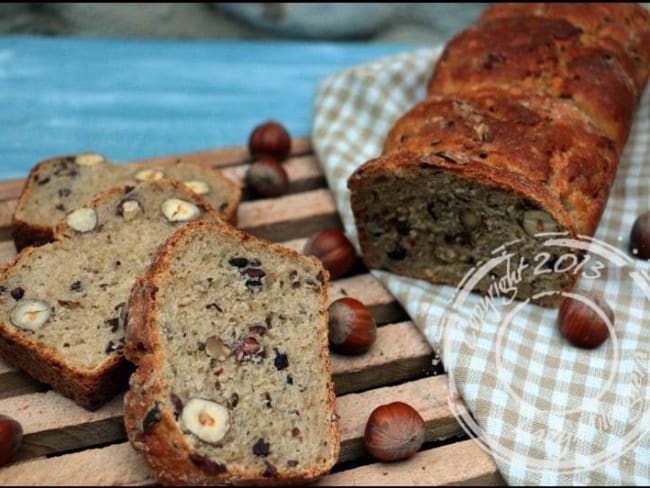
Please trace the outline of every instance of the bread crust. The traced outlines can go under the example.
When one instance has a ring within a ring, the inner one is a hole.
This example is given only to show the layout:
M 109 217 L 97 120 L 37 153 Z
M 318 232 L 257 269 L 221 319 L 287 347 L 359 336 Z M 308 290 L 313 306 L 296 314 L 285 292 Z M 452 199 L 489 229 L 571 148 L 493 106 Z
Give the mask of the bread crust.
M 164 358 L 161 352 L 159 330 L 156 325 L 156 306 L 155 297 L 164 273 L 168 269 L 175 249 L 186 235 L 201 229 L 212 229 L 227 233 L 241 240 L 258 239 L 226 224 L 221 225 L 210 222 L 201 221 L 188 224 L 173 234 L 161 249 L 153 264 L 145 274 L 139 278 L 133 288 L 129 302 L 130 319 L 126 337 L 125 356 L 138 367 L 131 377 L 129 390 L 125 396 L 125 425 L 130 442 L 152 468 L 161 483 L 168 485 L 207 485 L 220 484 L 245 485 L 276 485 L 299 484 L 312 480 L 326 473 L 337 460 L 340 444 L 337 420 L 331 422 L 330 441 L 332 449 L 328 465 L 322 469 L 314 468 L 288 474 L 279 469 L 275 477 L 260 478 L 258 473 L 253 471 L 240 471 L 209 475 L 190 461 L 191 447 L 184 439 L 171 411 L 164 406 L 164 402 L 158 402 L 162 420 L 145 433 L 141 427 L 143 420 L 154 404 L 167 393 L 161 374 Z M 320 296 L 322 310 L 320 319 L 321 337 L 320 359 L 325 366 L 329 392 L 328 409 L 335 417 L 335 395 L 331 378 L 332 370 L 328 349 L 327 328 L 327 299 L 326 286 L 323 286 Z M 289 258 L 308 259 L 322 269 L 325 285 L 330 275 L 315 258 L 303 256 L 287 248 L 276 246 L 277 251 Z M 272 245 L 264 243 L 265 248 Z
M 506 7 L 495 8 L 482 16 L 480 22 L 462 32 L 449 42 L 434 69 L 427 88 L 428 94 L 441 93 L 449 94 L 494 86 L 500 86 L 518 90 L 523 93 L 543 93 L 572 100 L 615 142 L 619 152 L 623 148 L 628 136 L 634 112 L 646 81 L 650 60 L 640 61 L 641 39 L 631 38 L 623 45 L 622 35 L 604 35 L 601 28 L 593 26 L 591 32 L 569 21 L 583 19 L 582 25 L 588 28 L 592 19 L 585 11 L 590 8 L 583 5 L 560 9 L 546 6 L 538 16 L 532 8 Z M 625 16 L 612 5 L 597 8 L 619 20 L 610 24 L 616 26 L 624 23 Z M 628 28 L 646 37 L 650 31 L 650 21 L 637 22 L 636 30 Z M 638 20 L 649 17 L 642 7 L 636 6 L 634 15 L 627 16 Z M 563 13 L 569 15 L 568 20 L 559 16 Z M 556 15 L 545 16 L 548 9 Z
M 31 339 L 28 334 L 8 327 L 0 319 L 0 357 L 10 364 L 23 370 L 39 381 L 50 385 L 61 394 L 72 399 L 76 403 L 89 410 L 95 410 L 119 392 L 125 389 L 133 367 L 119 352 L 110 356 L 99 366 L 91 370 L 80 369 L 69 364 L 60 356 Z M 207 216 L 220 221 L 219 214 L 206 202 L 202 198 L 185 188 L 181 183 L 170 180 L 163 180 L 178 192 L 196 203 Z M 36 250 L 30 246 L 23 249 L 0 273 L 0 281 L 4 281 L 13 271 Z M 109 201 L 125 192 L 125 185 L 111 189 L 98 195 L 85 206 L 93 208 L 99 207 L 104 201 Z M 64 220 L 52 227 L 53 242 L 49 245 L 56 247 L 65 245 L 67 224 Z
M 30 200 L 32 189 L 39 181 L 39 177 L 50 168 L 64 161 L 74 165 L 75 154 L 49 158 L 38 163 L 33 167 L 25 181 L 12 218 L 12 235 L 17 250 L 19 251 L 28 246 L 39 246 L 54 240 L 54 221 L 51 226 L 27 221 L 20 215 Z M 222 208 L 216 209 L 222 219 L 236 226 L 238 206 L 241 199 L 241 190 L 239 186 L 217 170 L 208 166 L 194 165 L 209 173 L 213 177 L 219 179 L 232 195 Z
M 451 170 L 468 178 L 489 183 L 531 198 L 543 209 L 547 209 L 561 224 L 573 233 L 592 235 L 603 211 L 615 176 L 618 156 L 611 141 L 578 110 L 572 104 L 543 95 L 524 95 L 512 90 L 484 89 L 456 96 L 432 96 L 412 108 L 395 123 L 385 140 L 384 155 L 409 150 L 428 164 Z M 410 165 L 413 158 L 399 158 L 386 163 L 386 168 Z M 352 181 L 365 171 L 363 166 L 351 177 Z M 370 166 L 381 164 L 375 161 Z

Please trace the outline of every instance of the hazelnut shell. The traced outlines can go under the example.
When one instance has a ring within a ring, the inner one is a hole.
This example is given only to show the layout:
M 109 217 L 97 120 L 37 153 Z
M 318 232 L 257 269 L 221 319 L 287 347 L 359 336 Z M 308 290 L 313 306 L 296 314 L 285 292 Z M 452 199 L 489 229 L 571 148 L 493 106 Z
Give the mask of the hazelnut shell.
M 5 415 L 0 415 L 0 467 L 10 462 L 20 448 L 22 443 L 23 431 L 22 426 L 14 419 Z
M 246 172 L 245 179 L 246 185 L 256 193 L 261 196 L 271 198 L 281 196 L 287 192 L 289 184 L 288 176 L 284 168 L 274 160 L 270 158 L 264 158 L 251 164 Z
M 633 225 L 630 236 L 630 252 L 634 255 L 642 259 L 650 259 L 650 212 L 646 212 L 637 218 Z
M 338 230 L 331 229 L 319 232 L 307 241 L 303 250 L 304 254 L 315 256 L 321 260 L 325 268 L 329 271 L 331 279 L 337 279 L 345 275 L 353 266 L 357 260 L 356 252 L 353 246 L 344 234 Z
M 272 157 L 280 161 L 284 160 L 289 154 L 291 146 L 291 138 L 286 128 L 276 121 L 270 120 L 255 127 L 249 138 L 248 144 L 249 152 L 253 158 L 258 158 L 268 156 Z
M 331 348 L 337 353 L 353 355 L 367 352 L 375 341 L 377 334 L 377 328 L 374 320 L 369 310 L 359 301 L 350 297 L 344 297 L 333 302 L 328 309 L 329 315 L 329 339 Z
M 559 330 L 568 341 L 575 346 L 588 349 L 592 349 L 598 347 L 608 338 L 610 333 L 606 323 L 597 312 L 588 305 L 577 299 L 570 297 L 566 297 L 562 303 L 559 310 L 558 319 Z M 612 325 L 614 324 L 614 316 L 613 312 L 607 303 L 601 297 L 593 296 L 591 299 L 594 303 L 609 319 Z
M 376 408 L 371 414 L 367 422 L 364 437 L 365 446 L 367 451 L 378 460 L 384 462 L 391 462 L 406 459 L 412 456 L 419 450 L 425 439 L 425 423 L 419 413 L 411 406 L 402 402 L 394 402 Z

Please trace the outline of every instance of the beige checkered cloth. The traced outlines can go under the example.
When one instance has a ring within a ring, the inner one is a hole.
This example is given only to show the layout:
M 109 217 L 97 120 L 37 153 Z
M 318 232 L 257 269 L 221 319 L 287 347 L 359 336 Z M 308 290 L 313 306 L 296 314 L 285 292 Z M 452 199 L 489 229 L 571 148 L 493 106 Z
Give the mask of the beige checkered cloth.
M 627 258 L 589 279 L 581 278 L 575 290 L 603 292 L 615 314 L 616 337 L 590 352 L 567 345 L 556 329 L 557 312 L 526 304 L 502 333 L 500 316 L 487 317 L 472 342 L 445 336 L 442 320 L 455 294 L 455 288 L 404 278 L 385 272 L 373 271 L 405 308 L 436 351 L 440 352 L 450 380 L 450 391 L 457 392 L 463 402 L 450 402 L 451 406 L 464 403 L 479 427 L 477 432 L 509 484 L 650 484 L 650 381 L 650 288 L 642 289 L 630 277 L 633 270 L 646 280 L 650 266 L 640 260 Z M 314 145 L 333 193 L 348 235 L 358 245 L 345 181 L 354 169 L 367 160 L 380 155 L 383 139 L 396 118 L 425 96 L 425 82 L 440 49 L 428 48 L 380 60 L 332 75 L 320 83 L 316 98 L 313 131 Z M 637 215 L 650 208 L 650 90 L 646 90 L 605 212 L 595 237 L 627 255 L 629 231 Z M 480 297 L 472 293 L 463 307 L 474 308 Z

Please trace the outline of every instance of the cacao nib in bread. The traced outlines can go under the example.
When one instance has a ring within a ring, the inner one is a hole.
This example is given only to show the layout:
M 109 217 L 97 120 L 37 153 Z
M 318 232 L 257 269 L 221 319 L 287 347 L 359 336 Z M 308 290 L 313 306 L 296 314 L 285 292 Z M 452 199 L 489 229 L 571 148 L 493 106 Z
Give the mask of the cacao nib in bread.
M 650 31 L 650 16 L 641 6 L 583 5 L 571 7 L 533 6 L 494 6 L 474 25 L 451 40 L 438 63 L 428 84 L 429 99 L 421 102 L 396 122 L 386 139 L 383 155 L 360 166 L 349 179 L 351 201 L 363 254 L 367 265 L 434 282 L 457 285 L 476 263 L 484 262 L 502 245 L 521 238 L 518 251 L 528 265 L 517 298 L 524 299 L 546 291 L 550 293 L 536 302 L 553 307 L 562 297 L 555 291 L 572 289 L 578 276 L 572 273 L 534 273 L 541 250 L 551 253 L 547 265 L 553 265 L 556 249 L 541 248 L 542 239 L 532 236 L 538 232 L 565 232 L 569 235 L 593 235 L 603 212 L 638 100 L 645 86 L 650 68 L 649 48 L 642 43 Z M 485 293 L 490 284 L 488 276 L 475 287 Z M 589 9 L 604 14 L 597 26 Z
M 328 471 L 338 458 L 339 442 L 327 336 L 326 292 L 328 275 L 319 261 L 255 238 L 226 225 L 198 222 L 189 224 L 169 238 L 149 271 L 134 286 L 129 304 L 130 317 L 125 356 L 137 365 L 125 399 L 125 424 L 130 441 L 164 484 L 279 484 L 307 481 Z
M 75 155 L 53 158 L 38 163 L 31 171 L 26 181 L 13 216 L 14 236 L 16 246 L 19 250 L 28 245 L 39 245 L 52 240 L 54 224 L 71 210 L 83 205 L 97 194 L 118 185 L 133 185 L 140 181 L 156 179 L 164 177 L 186 182 L 192 190 L 198 193 L 219 212 L 223 219 L 233 223 L 236 219 L 237 207 L 241 197 L 241 191 L 237 185 L 226 178 L 219 172 L 207 166 L 191 163 L 177 162 L 156 166 L 144 163 L 123 165 L 112 164 L 107 158 L 95 153 L 83 153 Z
M 0 356 L 42 382 L 47 383 L 85 408 L 94 409 L 126 386 L 129 365 L 123 358 L 124 336 L 127 318 L 127 304 L 131 287 L 137 274 L 144 271 L 153 260 L 159 247 L 170 234 L 185 222 L 201 218 L 220 220 L 218 215 L 207 202 L 178 182 L 165 179 L 111 189 L 79 209 L 73 211 L 55 228 L 55 241 L 39 247 L 30 247 L 23 250 L 0 276 Z

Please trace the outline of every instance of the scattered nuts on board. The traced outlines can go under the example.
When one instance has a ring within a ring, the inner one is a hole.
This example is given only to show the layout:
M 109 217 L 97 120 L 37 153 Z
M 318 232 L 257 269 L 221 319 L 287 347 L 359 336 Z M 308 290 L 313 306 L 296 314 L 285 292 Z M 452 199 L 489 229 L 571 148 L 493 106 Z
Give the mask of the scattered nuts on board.
M 355 263 L 357 258 L 355 249 L 348 239 L 341 231 L 331 229 L 319 232 L 313 236 L 307 241 L 303 250 L 303 254 L 315 256 L 320 259 L 325 267 L 330 273 L 333 280 L 341 277 L 347 273 Z
M 162 212 L 167 219 L 171 222 L 184 222 L 193 220 L 200 215 L 200 211 L 197 206 L 189 202 L 175 198 L 172 198 L 164 201 L 161 207 Z
M 84 207 L 73 211 L 67 216 L 66 221 L 69 227 L 79 232 L 83 233 L 91 231 L 97 226 L 97 212 L 93 209 Z
M 38 300 L 25 300 L 18 303 L 11 313 L 10 318 L 11 323 L 17 327 L 28 330 L 34 331 L 40 329 L 50 317 L 51 314 L 49 306 L 46 302 Z
M 420 449 L 425 437 L 425 426 L 424 421 L 418 412 L 410 405 L 400 402 L 394 402 L 376 408 L 371 414 L 367 422 L 364 435 L 364 441 L 367 451 L 380 462 L 388 462 L 406 459 L 412 456 Z
M 596 348 L 600 345 L 608 338 L 610 333 L 606 322 L 597 312 L 588 305 L 575 298 L 567 297 L 562 303 L 559 311 L 558 322 L 560 331 L 565 338 L 572 344 L 578 347 L 590 349 Z M 599 310 L 603 312 L 608 318 L 613 327 L 614 324 L 614 316 L 613 312 L 607 303 L 600 296 L 591 296 L 590 298 Z
M 8 416 L 4 415 L 0 415 L 0 466 L 3 466 L 10 462 L 19 449 L 22 443 L 23 431 L 22 427 L 19 422 Z
M 363 303 L 351 297 L 343 297 L 333 302 L 329 307 L 329 341 L 333 350 L 338 353 L 353 355 L 367 352 L 376 339 L 377 329 L 374 319 Z
M 255 127 L 249 138 L 248 144 L 249 152 L 253 158 L 257 158 L 269 156 L 279 161 L 284 160 L 290 152 L 291 144 L 291 138 L 286 128 L 274 120 L 269 120 Z
M 181 416 L 182 425 L 193 434 L 203 441 L 210 443 L 216 443 L 223 439 L 230 427 L 230 415 L 227 408 L 217 403 L 202 399 L 194 398 L 187 402 L 184 407 Z
M 210 191 L 210 186 L 206 182 L 199 180 L 194 180 L 190 181 L 185 181 L 184 184 L 197 194 L 202 195 L 208 194 Z
M 650 259 L 650 212 L 646 212 L 637 218 L 632 228 L 630 238 L 630 250 L 633 255 L 643 259 Z
M 252 163 L 249 167 L 245 176 L 245 182 L 247 186 L 261 196 L 270 198 L 286 194 L 289 184 L 288 176 L 283 166 L 273 159 L 267 157 Z
M 106 158 L 99 154 L 90 152 L 88 153 L 84 153 L 78 154 L 75 158 L 75 163 L 80 166 L 85 167 L 98 166 L 96 165 L 102 164 L 106 162 Z

